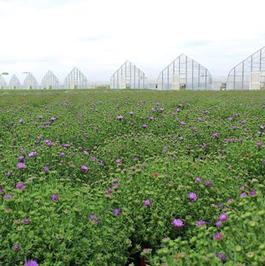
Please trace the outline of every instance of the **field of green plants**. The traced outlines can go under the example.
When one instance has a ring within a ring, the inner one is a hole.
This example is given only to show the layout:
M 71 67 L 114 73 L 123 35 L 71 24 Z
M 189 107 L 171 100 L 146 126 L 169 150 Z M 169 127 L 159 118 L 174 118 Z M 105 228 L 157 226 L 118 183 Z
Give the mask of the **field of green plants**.
M 0 265 L 55 266 L 93 265 L 97 266 L 122 265 L 265 265 L 265 92 L 184 92 L 84 90 L 60 91 L 2 91 L 0 93 Z

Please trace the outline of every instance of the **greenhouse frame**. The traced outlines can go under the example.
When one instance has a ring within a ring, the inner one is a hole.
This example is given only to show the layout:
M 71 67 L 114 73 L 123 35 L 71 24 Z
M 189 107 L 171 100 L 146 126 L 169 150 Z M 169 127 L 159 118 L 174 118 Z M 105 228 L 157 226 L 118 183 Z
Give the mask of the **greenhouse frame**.
M 259 50 L 253 54 L 248 57 L 233 68 L 229 73 L 227 79 L 226 90 L 260 90 L 265 89 L 265 46 Z
M 75 67 L 67 76 L 65 79 L 64 83 L 64 87 L 67 89 L 83 89 L 88 88 L 88 80 L 86 76 L 78 69 Z
M 3 89 L 7 87 L 7 84 L 3 76 L 0 75 L 0 88 Z
M 52 71 L 48 71 L 44 76 L 41 82 L 42 87 L 48 89 L 58 89 L 60 86 L 60 84 L 59 80 L 56 76 Z
M 27 89 L 37 89 L 38 87 L 38 83 L 36 79 L 33 75 L 33 74 L 29 72 L 28 74 L 27 72 L 27 75 L 23 83 L 23 87 Z
M 112 76 L 110 80 L 110 85 L 111 89 L 143 89 L 146 87 L 146 83 L 147 79 L 145 73 L 134 64 L 131 62 L 127 60 Z
M 9 82 L 9 88 L 12 89 L 20 89 L 22 86 L 20 81 L 16 75 L 12 75 L 12 76 Z
M 160 90 L 179 90 L 183 89 L 200 90 L 208 90 L 212 88 L 212 77 L 208 69 L 189 57 L 184 54 L 182 54 L 177 58 L 165 68 L 162 70 L 157 80 L 156 88 Z

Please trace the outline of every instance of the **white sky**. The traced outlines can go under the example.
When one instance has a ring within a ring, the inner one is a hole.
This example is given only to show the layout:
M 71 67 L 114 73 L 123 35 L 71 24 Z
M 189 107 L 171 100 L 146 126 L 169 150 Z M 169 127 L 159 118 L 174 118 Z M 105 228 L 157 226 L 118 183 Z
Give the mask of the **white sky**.
M 50 68 L 61 80 L 75 66 L 81 69 L 88 77 L 89 81 L 107 81 L 111 75 L 127 58 L 145 71 L 150 79 L 155 79 L 161 70 L 180 54 L 185 53 L 208 68 L 214 76 L 226 76 L 231 68 L 249 55 L 265 45 L 265 0 L 132 0 L 0 0 L 0 20 L 1 30 L 0 53 L 0 72 L 6 71 L 21 76 L 22 71 L 31 71 L 39 80 Z

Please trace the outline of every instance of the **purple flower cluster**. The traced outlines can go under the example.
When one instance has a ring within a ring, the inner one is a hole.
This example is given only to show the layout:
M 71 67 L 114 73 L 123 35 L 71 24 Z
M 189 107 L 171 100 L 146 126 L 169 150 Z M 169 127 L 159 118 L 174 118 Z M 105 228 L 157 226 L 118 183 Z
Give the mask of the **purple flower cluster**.
M 37 152 L 36 151 L 32 151 L 28 154 L 29 158 L 33 158 L 37 156 Z
M 191 202 L 193 202 L 197 201 L 198 197 L 196 193 L 192 192 L 189 192 L 188 197 Z
M 90 214 L 88 217 L 89 221 L 91 221 L 93 223 L 98 224 L 99 222 L 99 220 L 95 214 Z
M 45 145 L 49 146 L 47 147 L 52 147 L 53 145 L 52 141 L 48 139 L 44 141 Z
M 121 209 L 119 208 L 115 208 L 113 211 L 113 215 L 117 217 L 121 215 Z
M 223 234 L 220 232 L 216 232 L 214 235 L 214 240 L 217 240 L 218 241 L 223 239 Z
M 16 189 L 21 190 L 25 190 L 26 187 L 24 183 L 22 182 L 18 182 L 16 185 Z
M 39 265 L 36 260 L 30 260 L 26 261 L 26 262 L 24 266 L 39 266 Z
M 150 207 L 152 205 L 152 201 L 149 199 L 145 199 L 144 202 L 144 206 L 146 207 Z
M 59 197 L 58 194 L 52 194 L 51 196 L 51 200 L 54 202 L 58 202 L 59 201 Z
M 43 168 L 43 172 L 46 174 L 50 173 L 49 172 L 49 168 L 48 165 L 45 165 Z
M 204 220 L 203 220 L 200 220 L 196 221 L 196 227 L 202 227 L 207 224 L 206 223 Z
M 174 218 L 171 223 L 172 224 L 174 228 L 181 228 L 185 226 L 183 225 L 185 225 L 183 220 L 181 219 Z
M 80 170 L 82 173 L 88 173 L 89 169 L 90 168 L 86 165 L 81 165 Z
M 14 250 L 12 251 L 19 252 L 21 249 L 21 245 L 19 243 L 15 243 L 12 248 Z

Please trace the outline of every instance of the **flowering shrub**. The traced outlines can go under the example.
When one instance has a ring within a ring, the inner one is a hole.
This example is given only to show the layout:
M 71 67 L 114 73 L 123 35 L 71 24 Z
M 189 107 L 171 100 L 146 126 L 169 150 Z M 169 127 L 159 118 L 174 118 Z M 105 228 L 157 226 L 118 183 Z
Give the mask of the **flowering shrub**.
M 137 264 L 141 255 L 149 265 L 265 265 L 265 226 L 264 222 L 265 160 L 264 92 L 236 92 L 224 93 L 210 92 L 94 91 L 59 91 L 32 91 L 0 92 L 0 243 L 0 265 L 122 265 Z

